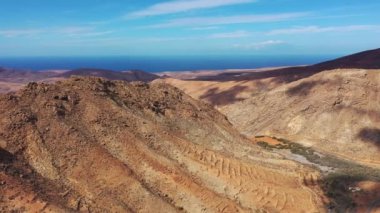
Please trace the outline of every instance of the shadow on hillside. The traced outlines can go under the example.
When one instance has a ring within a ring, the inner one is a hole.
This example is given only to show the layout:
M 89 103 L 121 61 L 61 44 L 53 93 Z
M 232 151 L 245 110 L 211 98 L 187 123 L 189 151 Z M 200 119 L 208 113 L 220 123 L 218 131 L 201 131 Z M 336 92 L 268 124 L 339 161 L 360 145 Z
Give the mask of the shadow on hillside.
M 14 160 L 14 155 L 5 150 L 1 148 L 0 149 L 0 164 L 9 164 L 13 162 Z
M 200 76 L 196 78 L 187 80 L 190 81 L 215 81 L 219 82 L 234 81 L 238 81 L 257 80 L 269 78 L 278 78 L 278 82 L 286 83 L 310 76 L 318 72 L 312 70 L 308 67 L 290 67 L 288 68 L 283 68 L 271 70 L 263 71 L 258 71 L 254 72 L 250 71 L 232 72 L 223 72 L 216 75 L 204 76 Z
M 305 96 L 309 95 L 309 94 L 314 87 L 318 85 L 322 85 L 328 83 L 327 81 L 321 80 L 319 81 L 313 81 L 303 82 L 293 87 L 289 88 L 286 92 L 287 95 L 290 96 L 295 96 L 293 95 L 301 96 Z M 331 81 L 332 85 L 335 81 Z
M 314 87 L 319 83 L 316 81 L 311 81 L 309 82 L 304 82 L 296 86 L 289 88 L 286 92 L 287 95 L 290 96 L 298 95 L 299 96 L 305 96 L 309 94 L 313 87 Z
M 371 143 L 375 145 L 380 149 L 380 129 L 374 128 L 365 128 L 361 130 L 360 131 L 357 136 L 361 139 L 366 142 Z
M 200 99 L 203 99 L 207 101 L 211 104 L 215 106 L 222 106 L 234 103 L 239 101 L 243 101 L 245 99 L 236 97 L 247 88 L 249 87 L 245 86 L 235 86 L 230 89 L 225 91 L 218 91 L 218 88 L 212 88 L 210 89 L 201 96 L 200 95 Z
M 361 181 L 373 181 L 377 182 L 379 178 L 367 177 L 364 175 L 340 174 L 334 173 L 325 177 L 320 183 L 325 194 L 331 202 L 326 206 L 330 211 L 335 212 L 356 212 L 358 205 L 357 201 L 363 199 L 367 202 L 364 206 L 362 202 L 360 208 L 364 208 L 370 212 L 379 205 L 380 200 L 374 195 L 380 191 L 380 189 L 378 186 L 366 191 L 355 192 L 356 188 L 356 184 Z M 370 200 L 367 199 L 371 196 Z
M 235 73 L 222 73 L 215 76 L 202 76 L 195 79 L 191 79 L 186 81 L 191 81 L 195 80 L 224 82 L 231 81 L 239 82 L 244 83 L 248 81 L 255 81 L 254 83 L 259 91 L 264 91 L 268 89 L 266 85 L 261 81 L 267 78 L 271 78 L 269 82 L 272 85 L 280 85 L 288 83 L 313 75 L 315 73 L 309 72 L 302 72 L 300 67 L 295 68 L 287 68 L 279 70 L 268 71 L 254 72 L 239 72 L 239 74 Z M 206 101 L 215 106 L 221 106 L 235 103 L 236 102 L 245 100 L 242 98 L 236 98 L 240 93 L 245 91 L 249 87 L 245 86 L 241 86 L 237 85 L 227 90 L 220 92 L 219 93 L 218 88 L 212 88 L 205 92 L 200 98 Z M 322 84 L 326 82 L 306 82 L 288 90 L 287 95 L 291 96 L 296 95 L 300 96 L 304 96 L 308 95 L 312 88 L 318 84 Z
M 313 72 L 305 71 L 303 67 L 294 67 L 292 68 L 286 68 L 267 71 L 250 72 L 246 71 L 238 72 L 230 72 L 220 73 L 216 75 L 204 76 L 200 76 L 194 79 L 188 79 L 185 81 L 205 81 L 226 82 L 233 81 L 239 83 L 245 83 L 248 81 L 253 81 L 257 88 L 257 91 L 252 91 L 252 93 L 268 90 L 268 83 L 264 83 L 260 80 L 265 80 L 270 78 L 269 85 L 273 85 L 269 89 L 276 85 L 280 86 L 280 85 L 298 80 L 310 76 L 314 74 Z M 235 103 L 236 102 L 245 100 L 242 98 L 237 98 L 240 92 L 243 92 L 249 88 L 246 86 L 239 86 L 239 85 L 229 89 L 225 91 L 219 92 L 217 88 L 210 89 L 199 97 L 206 101 L 215 106 L 222 106 Z
M 348 191 L 348 187 L 353 185 L 357 182 L 364 179 L 361 177 L 354 176 L 343 174 L 331 174 L 324 178 L 321 182 L 322 188 L 325 194 L 331 202 L 326 206 L 330 210 L 339 210 L 343 212 L 342 210 L 346 211 L 350 209 L 355 208 L 356 204 L 350 195 Z

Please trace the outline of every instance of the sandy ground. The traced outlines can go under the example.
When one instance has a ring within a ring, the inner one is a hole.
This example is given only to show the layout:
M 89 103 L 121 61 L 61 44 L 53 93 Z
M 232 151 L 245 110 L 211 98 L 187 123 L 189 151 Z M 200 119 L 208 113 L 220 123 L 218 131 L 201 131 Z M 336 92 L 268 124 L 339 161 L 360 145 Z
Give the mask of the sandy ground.
M 25 84 L 19 83 L 4 82 L 0 81 L 0 93 L 6 93 L 16 91 L 20 89 L 24 86 L 25 86 Z

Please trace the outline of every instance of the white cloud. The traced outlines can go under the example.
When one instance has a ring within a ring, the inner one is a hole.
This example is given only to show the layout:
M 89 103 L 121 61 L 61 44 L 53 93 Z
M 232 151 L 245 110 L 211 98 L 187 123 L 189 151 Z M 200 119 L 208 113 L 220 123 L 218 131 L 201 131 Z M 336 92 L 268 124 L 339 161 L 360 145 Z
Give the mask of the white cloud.
M 148 38 L 143 38 L 139 39 L 140 41 L 149 42 L 164 42 L 181 41 L 187 41 L 191 40 L 202 39 L 202 37 L 161 37 L 153 38 L 155 37 L 152 37 Z
M 27 37 L 39 35 L 50 34 L 56 34 L 64 36 L 87 37 L 94 36 L 99 36 L 112 33 L 114 31 L 98 31 L 95 29 L 91 27 L 71 26 L 68 26 L 64 27 L 57 27 L 47 28 L 25 29 L 14 29 L 0 30 L 0 36 L 12 38 L 13 37 L 27 36 Z
M 254 0 L 175 0 L 177 1 L 172 1 L 160 3 L 151 6 L 145 9 L 128 14 L 126 17 L 141 17 L 161 15 L 167 14 L 171 14 L 188 11 L 192 10 L 203 9 L 214 8 L 218 7 L 238 4 L 249 3 L 256 1 Z
M 207 26 L 205 27 L 194 27 L 190 29 L 192 30 L 215 30 L 220 28 L 217 26 Z
M 267 41 L 260 42 L 245 44 L 235 44 L 234 46 L 235 48 L 239 48 L 247 50 L 258 50 L 273 46 L 282 45 L 280 44 L 285 44 L 285 42 L 280 40 L 269 40 Z
M 55 28 L 51 30 L 58 33 L 69 34 L 75 34 L 86 33 L 91 31 L 94 29 L 91 27 L 83 27 L 74 26 L 70 27 L 65 27 Z
M 155 25 L 148 26 L 148 28 L 161 28 L 189 26 L 197 27 L 204 26 L 213 26 L 220 25 L 237 24 L 256 23 L 273 22 L 284 21 L 293 19 L 306 16 L 309 13 L 282 13 L 280 14 L 254 15 L 240 15 L 234 16 L 212 17 L 202 17 L 186 18 L 174 19 L 164 23 Z
M 31 36 L 36 35 L 43 32 L 42 30 L 38 29 L 10 29 L 6 30 L 0 30 L 0 36 L 9 37 L 26 36 Z
M 346 32 L 359 31 L 376 30 L 380 29 L 380 26 L 372 25 L 350 25 L 346 26 L 340 26 L 324 27 L 314 26 L 298 27 L 282 29 L 278 29 L 268 32 L 269 35 L 291 34 L 314 33 L 333 32 Z
M 209 37 L 212 38 L 239 38 L 246 37 L 250 36 L 250 33 L 246 31 L 235 31 L 235 32 L 219 33 L 210 35 Z
M 77 27 L 73 26 L 75 27 L 65 27 L 52 29 L 51 32 L 56 33 L 63 34 L 67 36 L 78 37 L 93 37 L 105 35 L 113 33 L 113 31 L 98 31 L 96 30 L 92 27 Z

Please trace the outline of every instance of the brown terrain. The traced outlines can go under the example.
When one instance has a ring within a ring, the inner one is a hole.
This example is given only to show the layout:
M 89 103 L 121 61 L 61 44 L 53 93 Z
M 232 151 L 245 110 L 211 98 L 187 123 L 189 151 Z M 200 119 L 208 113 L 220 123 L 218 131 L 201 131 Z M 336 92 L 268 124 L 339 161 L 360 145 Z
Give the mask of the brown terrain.
M 379 153 L 380 145 L 379 139 L 380 135 L 380 104 L 380 70 L 364 70 L 351 69 L 347 70 L 335 70 L 322 72 L 307 78 L 287 84 L 239 103 L 221 109 L 242 133 L 248 136 L 261 135 L 270 135 L 289 139 L 300 143 L 306 146 L 311 146 L 316 149 L 346 158 L 380 167 L 380 157 Z
M 177 89 L 166 84 L 154 83 L 127 83 L 123 81 L 109 81 L 98 78 L 87 78 L 76 77 L 55 84 L 31 83 L 17 93 L 0 96 L 0 142 L 1 148 L 0 169 L 0 211 L 53 212 L 81 211 L 88 212 L 285 212 L 323 212 L 328 201 L 318 184 L 320 176 L 318 171 L 310 167 L 285 159 L 281 155 L 270 152 L 253 144 L 234 129 L 225 117 L 210 106 L 194 100 Z
M 161 73 L 160 77 L 138 71 L 116 73 L 111 71 L 94 69 L 83 69 L 68 71 L 24 72 L 0 69 L 0 92 L 17 91 L 6 95 L 0 95 L 0 129 L 0 212 L 16 211 L 27 212 L 70 212 L 74 211 L 93 212 L 380 212 L 380 129 L 379 105 L 380 83 L 380 48 L 310 66 L 289 67 L 245 70 L 208 71 Z M 145 81 L 150 83 L 126 83 L 135 80 Z M 28 84 L 24 89 L 19 90 L 29 81 L 41 82 Z M 80 77 L 89 75 L 103 78 Z

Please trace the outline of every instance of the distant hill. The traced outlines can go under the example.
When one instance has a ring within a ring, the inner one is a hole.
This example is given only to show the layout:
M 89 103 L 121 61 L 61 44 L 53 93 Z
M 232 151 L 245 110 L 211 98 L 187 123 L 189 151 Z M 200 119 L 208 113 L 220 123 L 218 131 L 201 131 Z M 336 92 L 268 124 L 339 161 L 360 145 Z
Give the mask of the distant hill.
M 321 63 L 311 66 L 313 68 L 317 70 L 326 70 L 330 69 L 347 68 L 351 68 L 372 69 L 380 69 L 380 48 L 378 49 L 370 50 L 343 57 L 333 60 Z
M 22 83 L 34 81 L 40 81 L 40 80 L 53 77 L 61 73 L 62 72 L 56 71 L 40 71 L 42 72 L 36 71 L 24 70 L 16 69 L 4 68 L 0 67 L 0 81 L 7 82 L 18 83 Z
M 105 78 L 111 80 L 119 80 L 134 81 L 138 81 L 149 82 L 159 78 L 159 76 L 146 72 L 138 70 L 135 70 L 118 72 L 110 70 L 101 69 L 89 68 L 79 68 L 81 69 L 77 69 L 70 71 L 66 72 L 60 75 L 57 76 L 60 77 L 64 77 L 66 78 L 72 76 L 89 76 L 100 77 Z
M 5 68 L 0 68 L 0 93 L 5 93 L 19 90 L 21 88 L 26 84 L 30 82 L 57 82 L 55 81 L 66 79 L 72 76 L 88 76 L 101 77 L 110 80 L 124 80 L 129 82 L 136 81 L 149 82 L 159 78 L 157 75 L 142 71 L 138 70 L 135 70 L 118 72 L 110 70 L 99 69 L 89 68 L 84 68 L 67 71 L 68 70 L 57 70 L 39 71 L 21 70 Z
M 245 80 L 260 79 L 272 77 L 283 76 L 292 76 L 303 77 L 323 71 L 344 68 L 371 69 L 380 69 L 380 48 L 378 49 L 370 50 L 346 56 L 336 59 L 312 65 L 304 66 L 296 66 L 292 67 L 278 68 L 263 70 L 258 70 L 254 72 L 250 71 L 229 71 L 221 72 L 216 75 L 212 73 L 208 75 L 203 75 L 202 72 L 196 72 L 197 76 L 191 80 L 225 81 L 238 80 Z

